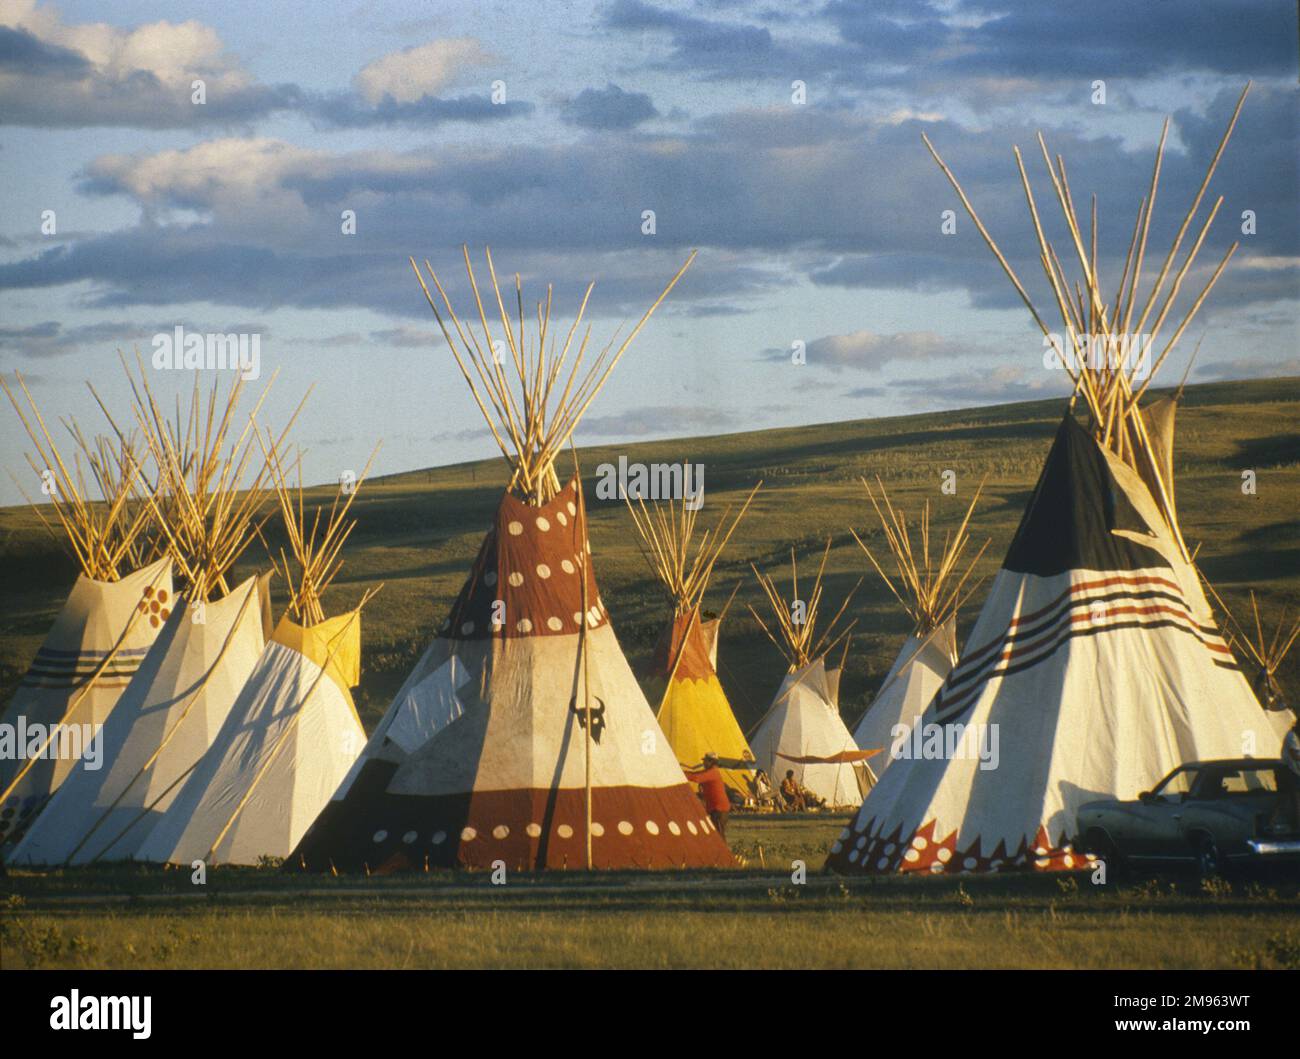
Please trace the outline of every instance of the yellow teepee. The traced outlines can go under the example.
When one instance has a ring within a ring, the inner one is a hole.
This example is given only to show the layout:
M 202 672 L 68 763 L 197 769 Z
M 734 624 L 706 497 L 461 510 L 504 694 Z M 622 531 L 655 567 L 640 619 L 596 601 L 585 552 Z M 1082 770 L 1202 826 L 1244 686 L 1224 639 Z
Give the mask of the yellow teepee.
M 728 507 L 714 529 L 704 532 L 691 548 L 700 506 L 670 500 L 650 508 L 641 500 L 628 502 L 647 563 L 665 589 L 674 608 L 672 620 L 658 641 L 648 676 L 652 703 L 658 698 L 657 718 L 681 765 L 696 769 L 710 751 L 718 756 L 726 784 L 746 799 L 754 795 L 753 755 L 724 692 L 713 664 L 701 604 L 716 562 L 759 489 L 756 484 L 733 519 Z

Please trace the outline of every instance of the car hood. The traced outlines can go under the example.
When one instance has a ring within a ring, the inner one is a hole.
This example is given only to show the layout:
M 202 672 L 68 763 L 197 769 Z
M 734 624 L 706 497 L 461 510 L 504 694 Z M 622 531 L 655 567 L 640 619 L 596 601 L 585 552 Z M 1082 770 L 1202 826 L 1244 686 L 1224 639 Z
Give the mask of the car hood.
M 1091 811 L 1105 810 L 1112 811 L 1118 810 L 1123 811 L 1131 811 L 1140 807 L 1142 803 L 1138 801 L 1124 801 L 1113 799 L 1101 799 L 1087 802 L 1079 806 L 1078 813 L 1083 813 Z

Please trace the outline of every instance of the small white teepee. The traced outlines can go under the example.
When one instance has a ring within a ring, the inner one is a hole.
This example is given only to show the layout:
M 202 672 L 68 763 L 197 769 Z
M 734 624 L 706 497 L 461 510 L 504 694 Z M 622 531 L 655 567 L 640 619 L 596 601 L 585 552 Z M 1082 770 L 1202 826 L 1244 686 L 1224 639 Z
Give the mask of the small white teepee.
M 835 632 L 857 586 L 847 594 L 838 612 L 819 636 L 816 626 L 823 592 L 822 579 L 831 544 L 829 539 L 807 599 L 800 597 L 796 557 L 791 550 L 793 595 L 787 602 L 769 576 L 752 567 L 772 609 L 777 631 L 773 632 L 751 605 L 750 612 L 790 665 L 769 710 L 755 728 L 749 740 L 756 759 L 775 787 L 791 772 L 797 782 L 832 807 L 858 806 L 871 780 L 864 764 L 866 759 L 841 718 L 838 705 L 840 667 L 829 668 L 824 657 L 843 640 L 847 656 L 848 637 L 854 622 Z
M 905 514 L 892 504 L 882 483 L 877 479 L 881 495 L 879 502 L 864 479 L 863 484 L 879 519 L 896 566 L 896 584 L 855 531 L 854 537 L 893 596 L 912 619 L 913 626 L 876 695 L 854 730 L 854 739 L 862 749 L 883 749 L 868 765 L 877 780 L 890 763 L 892 746 L 905 735 L 942 685 L 957 658 L 956 616 L 961 605 L 979 584 L 965 588 L 973 568 L 990 542 L 986 541 L 958 574 L 969 538 L 968 526 L 983 485 L 977 490 L 957 531 L 947 536 L 931 565 L 930 512 L 928 500 L 923 508 L 919 528 L 919 547 L 914 548 Z

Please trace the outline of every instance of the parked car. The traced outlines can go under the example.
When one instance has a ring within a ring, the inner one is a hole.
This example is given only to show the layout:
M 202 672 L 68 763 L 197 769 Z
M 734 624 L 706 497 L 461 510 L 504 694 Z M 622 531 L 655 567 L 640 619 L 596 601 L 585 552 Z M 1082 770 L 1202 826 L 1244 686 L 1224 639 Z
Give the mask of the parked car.
M 1296 779 L 1280 760 L 1246 758 L 1190 762 L 1178 767 L 1150 791 L 1142 792 L 1135 801 L 1099 800 L 1083 804 L 1076 815 L 1082 848 L 1102 858 L 1113 870 L 1194 867 L 1204 878 L 1249 865 L 1285 865 L 1287 871 L 1300 871 L 1300 822 L 1297 818 Z

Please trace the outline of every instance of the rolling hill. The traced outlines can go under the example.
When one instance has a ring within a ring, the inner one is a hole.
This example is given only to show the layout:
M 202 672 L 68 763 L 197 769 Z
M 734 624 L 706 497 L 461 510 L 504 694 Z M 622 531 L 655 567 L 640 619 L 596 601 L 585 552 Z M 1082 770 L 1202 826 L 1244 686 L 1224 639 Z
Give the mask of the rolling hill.
M 721 677 L 745 729 L 760 719 L 783 672 L 783 663 L 746 609 L 761 600 L 748 563 L 787 577 L 791 549 L 806 570 L 831 536 L 827 600 L 836 600 L 863 578 L 849 612 L 857 621 L 842 692 L 842 710 L 851 725 L 883 678 L 908 623 L 848 533 L 850 525 L 885 553 L 884 540 L 859 479 L 880 475 L 895 502 L 913 516 L 928 497 L 937 532 L 956 525 L 981 478 L 988 480 L 971 528 L 976 544 L 992 539 L 977 572 L 991 579 L 1013 535 L 1064 406 L 1053 400 L 935 413 L 594 448 L 581 450 L 598 576 L 621 643 L 635 666 L 647 659 L 665 617 L 665 602 L 638 549 L 630 518 L 621 502 L 599 500 L 594 485 L 598 466 L 618 461 L 704 464 L 705 525 L 761 478 L 764 486 L 718 566 L 706 605 L 721 606 L 738 580 L 742 586 L 726 618 L 720 645 Z M 1182 399 L 1176 456 L 1178 504 L 1185 535 L 1204 571 L 1244 621 L 1248 588 L 1256 589 L 1267 621 L 1275 620 L 1284 605 L 1300 603 L 1300 377 L 1189 386 Z M 346 549 L 347 564 L 327 595 L 325 607 L 333 613 L 358 599 L 365 587 L 383 581 L 384 589 L 364 612 L 363 684 L 356 698 L 365 725 L 373 726 L 455 597 L 489 522 L 507 475 L 500 459 L 390 476 L 368 482 L 354 508 L 360 522 Z M 0 509 L 0 694 L 6 701 L 45 633 L 75 576 L 75 567 L 26 508 Z M 1281 673 L 1282 685 L 1300 696 L 1300 658 L 1292 657 Z M 961 638 L 965 635 L 989 584 L 987 579 L 961 615 Z M 939 482 L 944 471 L 956 472 L 957 495 L 942 495 Z M 1243 494 L 1243 471 L 1255 471 L 1256 493 Z M 236 573 L 242 577 L 258 565 L 252 548 Z

